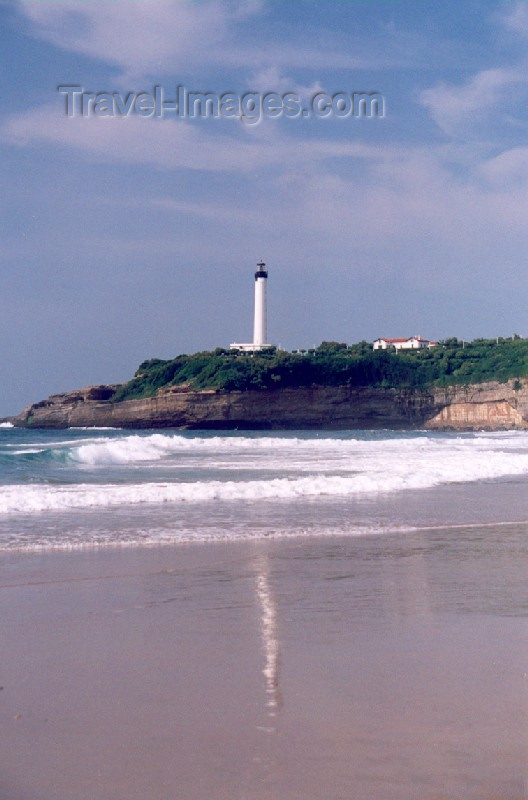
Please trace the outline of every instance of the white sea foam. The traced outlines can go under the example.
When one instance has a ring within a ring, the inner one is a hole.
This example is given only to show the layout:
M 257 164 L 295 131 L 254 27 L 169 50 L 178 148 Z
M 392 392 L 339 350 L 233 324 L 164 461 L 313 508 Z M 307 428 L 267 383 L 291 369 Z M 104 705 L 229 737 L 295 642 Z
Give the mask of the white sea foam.
M 64 551 L 81 551 L 104 548 L 125 548 L 172 546 L 179 544 L 220 544 L 244 542 L 253 542 L 260 540 L 283 540 L 305 538 L 331 538 L 335 537 L 356 538 L 396 534 L 400 535 L 436 531 L 498 529 L 521 527 L 526 528 L 528 520 L 514 520 L 456 524 L 444 523 L 432 526 L 416 525 L 381 525 L 359 526 L 347 524 L 341 527 L 321 527 L 316 529 L 292 528 L 267 530 L 249 529 L 246 525 L 236 528 L 231 525 L 228 529 L 217 527 L 206 529 L 180 529 L 151 527 L 147 531 L 140 528 L 121 531 L 117 537 L 115 530 L 95 529 L 75 531 L 69 530 L 66 537 L 63 531 L 29 536 L 21 535 L 13 536 L 9 542 L 0 544 L 0 551 L 19 552 Z
M 272 540 L 295 539 L 314 536 L 314 532 L 301 528 L 296 529 L 248 530 L 247 526 L 236 528 L 230 525 L 229 529 L 211 528 L 206 531 L 200 530 L 161 528 L 154 527 L 147 530 L 139 529 L 124 531 L 117 537 L 114 530 L 91 530 L 88 536 L 85 530 L 77 534 L 68 532 L 68 536 L 47 533 L 43 538 L 18 536 L 6 546 L 0 545 L 0 551 L 21 552 L 62 551 L 74 551 L 104 548 L 154 547 L 179 544 L 203 544 L 249 542 L 257 540 Z M 370 527 L 322 528 L 317 530 L 316 537 L 328 538 L 342 536 L 357 538 L 366 536 L 396 533 L 404 534 L 415 532 L 416 528 L 409 526 L 395 525 Z
M 38 449 L 28 447 L 24 449 L 15 450 L 11 450 L 7 451 L 9 456 L 20 456 L 20 455 L 24 456 L 34 454 L 39 454 L 46 451 L 40 448 Z
M 317 458 L 331 453 L 332 457 L 361 456 L 371 456 L 381 452 L 385 456 L 392 452 L 399 456 L 416 455 L 430 451 L 468 452 L 528 448 L 528 436 L 485 434 L 479 436 L 454 438 L 445 440 L 420 437 L 372 440 L 357 438 L 311 438 L 307 439 L 284 437 L 188 437 L 156 433 L 148 436 L 132 435 L 119 438 L 106 438 L 73 446 L 69 453 L 71 460 L 78 463 L 93 466 L 120 465 L 161 461 L 179 453 L 188 453 L 210 455 L 214 453 L 231 455 L 236 452 L 252 454 L 256 457 L 266 454 L 278 454 L 280 458 L 313 455 Z
M 375 442 L 352 439 L 322 438 L 313 439 L 270 437 L 195 437 L 191 438 L 178 435 L 154 434 L 147 436 L 132 435 L 121 438 L 99 440 L 71 448 L 70 456 L 73 461 L 91 465 L 121 464 L 161 460 L 173 454 L 186 453 L 209 455 L 213 453 L 223 453 L 230 455 L 237 452 L 250 452 L 257 456 L 265 453 L 296 454 L 318 454 L 326 450 L 344 453 L 359 450 L 370 450 L 382 447 L 386 449 L 388 445 L 387 441 Z M 400 450 L 406 446 L 412 449 L 416 447 L 415 443 L 398 440 L 397 445 Z
M 39 441 L 18 445 L 18 451 L 6 451 L 15 457 L 46 451 L 45 459 L 36 459 L 38 479 L 32 483 L 9 484 L 0 487 L 0 515 L 5 515 L 164 504 L 231 503 L 238 501 L 308 501 L 312 498 L 343 498 L 426 488 L 442 484 L 498 479 L 510 475 L 528 475 L 528 433 L 513 433 L 448 435 L 426 434 L 327 435 L 313 436 L 194 436 L 164 433 L 100 437 L 89 440 Z M 56 459 L 63 483 L 45 482 L 47 455 Z M 167 480 L 167 475 L 179 475 L 172 467 L 187 469 L 187 482 Z M 98 472 L 99 484 L 88 483 L 83 476 L 87 467 Z M 120 482 L 113 482 L 117 470 Z
M 1 422 L 0 424 L 0 428 L 14 428 L 14 425 L 10 422 Z
M 361 470 L 357 459 L 351 459 L 350 474 L 328 474 L 335 465 L 328 457 L 322 462 L 320 473 L 288 478 L 279 477 L 266 480 L 205 480 L 189 482 L 151 482 L 127 484 L 9 485 L 0 488 L 0 514 L 24 513 L 90 508 L 107 508 L 125 505 L 199 503 L 243 501 L 290 500 L 324 497 L 341 497 L 426 488 L 445 483 L 494 479 L 508 475 L 528 475 L 528 452 L 510 452 L 451 447 L 439 448 L 436 452 L 425 446 L 404 456 L 395 448 L 360 459 Z
M 106 439 L 78 445 L 70 450 L 70 458 L 74 461 L 93 466 L 115 464 L 129 464 L 152 461 L 158 461 L 177 450 L 190 450 L 187 439 L 159 434 L 153 434 L 149 436 L 141 436 L 135 435 L 113 439 Z

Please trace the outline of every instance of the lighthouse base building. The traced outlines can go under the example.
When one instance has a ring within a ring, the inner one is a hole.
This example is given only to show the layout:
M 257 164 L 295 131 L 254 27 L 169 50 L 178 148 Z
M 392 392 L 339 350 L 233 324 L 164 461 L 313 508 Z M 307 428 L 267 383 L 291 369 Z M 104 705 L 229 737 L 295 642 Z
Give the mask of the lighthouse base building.
M 266 342 L 267 336 L 267 283 L 268 273 L 264 262 L 258 262 L 255 276 L 254 317 L 253 343 L 232 343 L 229 349 L 245 352 L 257 352 L 273 348 L 276 346 Z

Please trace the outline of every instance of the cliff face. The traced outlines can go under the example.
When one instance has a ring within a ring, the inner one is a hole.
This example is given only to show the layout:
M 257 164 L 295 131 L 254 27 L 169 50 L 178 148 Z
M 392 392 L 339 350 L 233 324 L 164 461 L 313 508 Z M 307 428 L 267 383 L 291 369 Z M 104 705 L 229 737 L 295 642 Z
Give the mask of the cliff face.
M 528 383 L 521 384 L 516 380 L 502 384 L 494 382 L 473 385 L 465 387 L 450 387 L 446 389 L 436 389 L 434 394 L 437 411 L 427 422 L 427 429 L 452 430 L 503 430 L 528 428 Z
M 164 393 L 152 398 L 111 403 L 108 399 L 116 387 L 90 387 L 85 389 L 54 396 L 45 401 L 28 407 L 13 420 L 14 424 L 27 427 L 57 428 L 79 426 L 104 426 L 136 428 L 270 429 L 317 428 L 378 428 L 383 427 L 404 428 L 421 426 L 431 414 L 432 396 L 408 391 L 342 387 L 321 387 L 222 393 L 206 392 Z
M 500 430 L 528 428 L 528 386 L 518 389 L 518 381 L 504 384 L 491 383 L 465 387 L 452 387 L 428 392 L 379 388 L 319 387 L 222 393 L 210 392 L 168 392 L 149 398 L 111 403 L 116 386 L 96 386 L 52 396 L 46 400 L 28 407 L 11 421 L 17 426 L 41 428 L 91 427 L 104 426 L 127 428 L 237 429 L 374 429 L 378 428 L 410 429 L 423 428 L 443 430 Z

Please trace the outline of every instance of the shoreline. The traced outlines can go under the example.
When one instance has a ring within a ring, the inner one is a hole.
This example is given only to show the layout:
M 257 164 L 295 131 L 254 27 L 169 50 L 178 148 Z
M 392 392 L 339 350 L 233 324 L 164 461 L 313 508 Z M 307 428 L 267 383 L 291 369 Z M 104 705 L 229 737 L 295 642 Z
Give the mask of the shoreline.
M 135 541 L 119 541 L 93 542 L 59 545 L 53 544 L 16 546 L 0 549 L 0 558 L 12 556 L 52 556 L 56 554 L 73 556 L 101 552 L 134 552 L 138 555 L 143 552 L 184 548 L 213 548 L 261 545 L 267 542 L 274 543 L 295 543 L 307 545 L 326 542 L 338 539 L 347 540 L 428 534 L 443 531 L 470 531 L 474 529 L 483 529 L 528 527 L 528 518 L 515 520 L 479 521 L 457 523 L 439 523 L 432 525 L 398 526 L 391 529 L 369 530 L 347 533 L 342 530 L 338 530 L 324 533 L 289 532 L 271 533 L 252 533 L 245 538 L 230 537 L 218 538 L 189 536 L 189 538 L 170 541 L 150 541 L 142 543 Z

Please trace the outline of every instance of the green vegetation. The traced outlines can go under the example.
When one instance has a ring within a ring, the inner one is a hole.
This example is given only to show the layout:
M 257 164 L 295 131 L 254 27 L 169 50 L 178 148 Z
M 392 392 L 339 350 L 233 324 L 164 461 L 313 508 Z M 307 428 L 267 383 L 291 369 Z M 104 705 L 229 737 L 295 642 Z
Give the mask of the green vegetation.
M 443 386 L 518 379 L 514 387 L 521 388 L 520 378 L 528 377 L 528 341 L 515 336 L 511 339 L 476 340 L 466 344 L 452 337 L 429 349 L 403 352 L 373 351 L 369 341 L 349 346 L 343 343 L 325 342 L 314 349 L 292 353 L 274 350 L 253 354 L 237 353 L 219 348 L 213 351 L 179 356 L 172 360 L 151 359 L 142 363 L 131 381 L 121 386 L 113 397 L 113 401 L 154 396 L 161 388 L 178 387 L 182 390 L 200 390 L 235 391 L 318 385 L 344 385 L 427 389 L 430 385 Z

